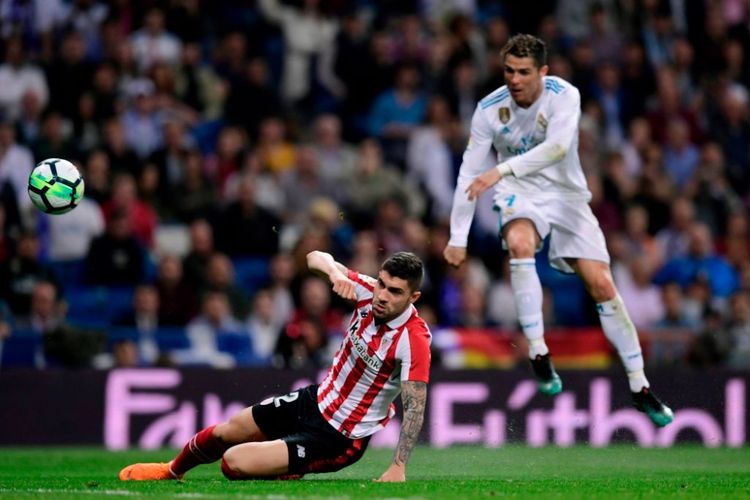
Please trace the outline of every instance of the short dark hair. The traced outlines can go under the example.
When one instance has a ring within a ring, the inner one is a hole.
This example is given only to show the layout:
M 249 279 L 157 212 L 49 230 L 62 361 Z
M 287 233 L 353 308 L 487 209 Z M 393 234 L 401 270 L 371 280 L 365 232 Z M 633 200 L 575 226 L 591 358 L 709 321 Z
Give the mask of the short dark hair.
M 408 282 L 412 292 L 419 289 L 422 283 L 424 271 L 423 270 L 423 264 L 420 258 L 411 252 L 397 252 L 391 256 L 382 264 L 381 269 L 389 273 L 391 276 L 403 279 Z
M 511 55 L 518 58 L 528 57 L 533 59 L 536 67 L 539 68 L 547 64 L 547 50 L 545 42 L 539 38 L 528 34 L 517 34 L 510 38 L 501 51 L 501 55 L 504 62 L 507 55 Z

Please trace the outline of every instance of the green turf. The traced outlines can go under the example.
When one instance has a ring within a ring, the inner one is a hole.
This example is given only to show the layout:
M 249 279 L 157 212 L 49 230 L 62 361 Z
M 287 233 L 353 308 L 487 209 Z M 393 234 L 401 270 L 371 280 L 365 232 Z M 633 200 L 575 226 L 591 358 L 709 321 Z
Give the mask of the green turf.
M 50 498 L 110 498 L 119 496 L 161 498 L 273 498 L 278 500 L 305 496 L 321 498 L 471 498 L 500 496 L 570 498 L 631 498 L 688 497 L 750 498 L 750 447 L 739 449 L 711 449 L 695 446 L 666 449 L 643 449 L 627 446 L 594 449 L 586 447 L 532 449 L 519 445 L 496 449 L 470 447 L 439 450 L 424 448 L 414 450 L 406 484 L 379 484 L 371 481 L 384 470 L 391 458 L 389 450 L 370 450 L 358 464 L 334 474 L 309 476 L 301 481 L 263 481 L 229 482 L 221 475 L 217 464 L 201 467 L 190 473 L 186 480 L 179 482 L 119 482 L 116 477 L 121 467 L 135 461 L 163 461 L 171 458 L 173 451 L 116 453 L 90 449 L 0 449 L 0 499 L 44 496 Z

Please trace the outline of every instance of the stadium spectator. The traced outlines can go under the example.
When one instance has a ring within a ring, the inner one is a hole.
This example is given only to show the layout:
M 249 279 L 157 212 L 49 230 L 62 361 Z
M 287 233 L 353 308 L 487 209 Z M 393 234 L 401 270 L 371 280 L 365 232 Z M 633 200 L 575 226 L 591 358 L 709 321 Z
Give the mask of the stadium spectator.
M 42 120 L 40 133 L 35 142 L 32 151 L 35 157 L 39 159 L 52 158 L 59 158 L 76 159 L 79 157 L 78 146 L 71 136 L 72 132 L 72 123 L 65 119 L 61 113 L 53 110 L 44 113 Z
M 135 287 L 132 302 L 132 310 L 126 314 L 114 320 L 113 327 L 127 327 L 132 328 L 132 332 L 127 332 L 133 336 L 116 344 L 113 350 L 115 361 L 115 366 L 121 366 L 126 363 L 117 359 L 121 355 L 125 358 L 131 357 L 134 353 L 135 362 L 131 366 L 153 366 L 159 360 L 159 350 L 156 338 L 160 324 L 160 296 L 156 288 L 149 284 L 140 284 Z M 135 352 L 131 353 L 131 346 L 119 345 L 132 342 Z M 118 348 L 123 350 L 118 353 Z
M 280 178 L 280 186 L 284 194 L 284 207 L 283 218 L 286 224 L 293 226 L 298 226 L 307 222 L 309 211 L 314 200 L 334 197 L 338 189 L 336 182 L 323 176 L 320 171 L 321 167 L 315 149 L 309 145 L 303 145 L 297 148 L 295 163 L 293 167 L 282 174 Z
M 273 304 L 273 315 L 274 321 L 284 324 L 290 320 L 294 311 L 294 300 L 291 289 L 297 271 L 294 259 L 289 253 L 282 252 L 273 256 L 270 261 L 269 266 L 270 275 L 269 282 L 266 288 L 270 294 Z
M 40 260 L 40 240 L 35 232 L 23 232 L 18 239 L 16 253 L 11 258 L 0 264 L 0 298 L 5 301 L 13 314 L 19 316 L 25 316 L 29 314 L 32 300 L 32 294 L 37 282 L 50 282 L 59 287 L 54 274 L 50 268 Z
M 202 58 L 201 47 L 198 43 L 192 42 L 185 44 L 182 49 L 181 63 L 175 74 L 175 88 L 177 97 L 200 114 L 203 120 L 210 121 L 221 118 L 225 100 L 229 91 L 227 85 L 210 65 L 205 63 Z
M 102 352 L 104 345 L 104 335 L 98 332 L 83 330 L 68 324 L 65 319 L 65 305 L 61 302 L 55 286 L 52 282 L 40 281 L 33 286 L 29 315 L 18 318 L 16 326 L 20 329 L 29 330 L 43 337 L 43 344 L 44 360 L 40 365 L 50 367 L 79 368 L 90 368 L 96 355 Z
M 689 142 L 689 131 L 685 122 L 679 118 L 675 118 L 670 120 L 667 124 L 667 139 L 664 148 L 664 164 L 666 171 L 678 190 L 682 190 L 693 175 L 697 168 L 700 158 L 700 154 L 698 149 L 695 144 Z
M 144 78 L 139 78 L 131 81 L 127 88 L 127 104 L 121 119 L 122 126 L 124 133 L 125 144 L 136 154 L 139 159 L 143 159 L 163 146 L 162 127 L 165 116 L 159 108 L 156 100 L 154 83 L 150 79 Z
M 259 126 L 259 130 L 257 142 L 257 147 L 262 168 L 275 174 L 279 174 L 291 168 L 294 162 L 296 149 L 294 143 L 290 141 L 287 135 L 287 127 L 280 118 L 272 116 L 262 121 Z
M 279 25 L 282 31 L 285 48 L 281 84 L 281 98 L 290 109 L 298 110 L 306 106 L 312 111 L 316 110 L 316 104 L 326 97 L 322 92 L 337 95 L 337 89 L 321 66 L 326 52 L 332 47 L 338 30 L 338 24 L 335 19 L 326 15 L 320 2 L 313 0 L 304 1 L 301 9 L 282 4 L 279 0 L 260 0 L 259 5 L 263 14 L 270 21 Z
M 427 105 L 427 99 L 420 87 L 420 75 L 417 67 L 411 64 L 402 64 L 396 73 L 394 85 L 379 95 L 374 102 L 368 117 L 370 135 L 378 138 L 383 144 L 384 158 L 403 169 L 406 158 L 406 147 L 410 134 L 423 121 Z
M 67 213 L 65 217 L 48 217 L 46 221 L 48 229 L 48 237 L 46 253 L 49 259 L 56 262 L 67 261 L 82 261 L 88 254 L 91 242 L 105 232 L 105 223 L 101 208 L 96 202 L 86 196 L 79 201 L 75 210 Z
M 250 137 L 258 137 L 260 123 L 266 119 L 280 114 L 282 109 L 278 94 L 269 82 L 268 65 L 262 58 L 257 57 L 250 60 L 246 63 L 244 73 L 239 77 L 232 80 L 224 106 L 224 116 L 229 123 L 237 126 L 241 126 Z
M 686 254 L 672 256 L 655 275 L 654 280 L 656 284 L 661 285 L 671 282 L 676 282 L 684 288 L 701 280 L 708 285 L 710 294 L 717 299 L 726 299 L 738 288 L 739 278 L 737 274 L 724 259 L 715 254 L 711 233 L 709 227 L 702 223 L 694 223 L 689 230 L 688 237 L 688 250 Z
M 154 242 L 154 234 L 157 222 L 157 217 L 154 208 L 138 199 L 136 183 L 134 177 L 128 174 L 119 174 L 113 179 L 111 198 L 102 207 L 105 218 L 109 224 L 115 213 L 126 214 L 129 220 L 130 230 L 139 243 L 148 248 L 153 248 Z
M 209 259 L 207 263 L 205 278 L 205 287 L 201 290 L 201 294 L 212 292 L 221 292 L 224 296 L 230 306 L 231 314 L 236 318 L 244 318 L 248 315 L 250 308 L 249 300 L 244 291 L 238 287 L 235 281 L 234 268 L 233 264 L 227 255 L 220 253 L 214 253 Z
M 302 281 L 299 306 L 295 311 L 291 319 L 283 328 L 276 347 L 276 365 L 282 367 L 296 369 L 307 367 L 321 368 L 325 366 L 331 353 L 329 351 L 329 338 L 337 334 L 343 323 L 343 317 L 336 311 L 329 307 L 331 302 L 331 292 L 323 280 L 318 277 L 311 276 Z
M 0 112 L 0 183 L 10 185 L 13 189 L 16 205 L 15 209 L 24 220 L 28 218 L 31 208 L 31 201 L 26 193 L 28 178 L 35 163 L 31 153 L 28 148 L 15 142 L 15 134 L 12 124 L 8 117 Z
M 165 255 L 159 260 L 155 284 L 159 302 L 158 314 L 159 322 L 164 325 L 184 325 L 198 313 L 199 305 L 198 290 L 194 284 L 188 282 L 183 272 L 183 262 L 175 255 Z
M 189 227 L 189 239 L 190 241 L 188 254 L 184 256 L 182 261 L 185 279 L 190 286 L 197 288 L 204 286 L 205 282 L 205 274 L 209 259 L 214 252 L 213 227 L 204 219 L 197 219 L 192 222 Z
M 732 345 L 728 353 L 727 365 L 730 367 L 737 370 L 747 369 L 750 365 L 750 294 L 744 291 L 740 291 L 732 296 L 730 300 L 729 317 L 727 329 L 730 336 Z
M 171 356 L 179 365 L 207 365 L 214 368 L 231 368 L 237 363 L 231 353 L 219 351 L 218 337 L 224 334 L 242 334 L 243 330 L 242 324 L 232 315 L 226 294 L 220 291 L 210 291 L 204 295 L 201 307 L 201 313 L 188 323 L 186 330 L 190 345 L 189 349 L 172 352 Z
M 21 114 L 21 104 L 26 93 L 31 91 L 38 95 L 41 109 L 45 107 L 49 101 L 49 90 L 47 81 L 43 72 L 37 65 L 27 60 L 27 54 L 22 39 L 16 36 L 11 36 L 4 42 L 5 54 L 3 62 L 0 66 L 0 113 L 10 120 L 16 120 Z
M 18 143 L 23 145 L 29 148 L 33 148 L 41 132 L 41 124 L 43 111 L 38 95 L 32 91 L 28 91 L 22 96 L 21 112 L 16 122 L 15 130 Z
M 169 208 L 177 220 L 184 223 L 190 223 L 195 220 L 209 218 L 214 211 L 216 204 L 216 186 L 204 170 L 203 156 L 197 149 L 190 149 L 180 151 L 179 178 L 172 187 L 168 190 Z
M 140 161 L 134 150 L 127 141 L 124 123 L 117 117 L 113 117 L 105 122 L 103 126 L 104 134 L 104 142 L 103 147 L 109 161 L 110 168 L 112 175 L 127 173 L 133 174 L 140 163 Z
M 313 128 L 313 147 L 318 159 L 321 176 L 329 182 L 337 181 L 350 175 L 355 170 L 357 161 L 357 151 L 355 147 L 343 141 L 342 136 L 342 125 L 340 120 L 337 116 L 330 114 L 323 114 L 316 119 Z
M 245 327 L 252 340 L 252 343 L 255 353 L 262 362 L 270 365 L 282 328 L 286 324 L 284 320 L 275 314 L 275 307 L 273 295 L 269 289 L 261 289 L 254 295 L 252 303 L 252 309 L 245 322 Z
M 446 99 L 440 96 L 433 96 L 428 100 L 425 125 L 419 127 L 411 134 L 407 148 L 406 159 L 406 168 L 407 176 L 413 184 L 421 186 L 431 203 L 431 220 L 440 221 L 448 220 L 453 197 L 452 189 L 453 177 L 453 152 L 450 146 L 456 139 L 457 125 L 455 119 L 451 114 Z
M 70 30 L 63 37 L 58 55 L 46 69 L 46 77 L 48 82 L 56 82 L 50 86 L 50 107 L 58 111 L 64 116 L 71 118 L 75 116 L 80 98 L 90 85 L 94 70 L 93 64 L 86 60 L 86 44 L 83 33 L 77 30 Z
M 92 241 L 87 255 L 85 267 L 86 281 L 93 285 L 134 285 L 143 280 L 145 271 L 145 249 L 134 236 L 129 216 L 125 211 L 118 210 L 112 213 L 107 223 L 107 231 Z
M 94 149 L 87 155 L 83 169 L 83 173 L 85 181 L 85 194 L 86 198 L 93 200 L 101 207 L 104 203 L 108 201 L 111 195 L 111 185 L 110 164 L 108 155 L 102 149 Z
M 655 236 L 657 245 L 659 246 L 661 255 L 666 257 L 684 254 L 688 252 L 688 233 L 689 229 L 695 221 L 695 214 L 693 202 L 688 198 L 682 196 L 673 200 L 670 207 L 671 215 L 669 225 L 658 231 Z
M 408 215 L 421 216 L 424 209 L 424 201 L 417 188 L 411 185 L 395 167 L 384 162 L 382 150 L 376 141 L 372 139 L 367 139 L 360 144 L 357 168 L 351 175 L 344 179 L 342 188 L 339 196 L 343 196 L 341 203 L 347 210 L 350 219 L 356 227 L 372 225 L 373 215 L 379 203 L 387 198 L 398 199 Z
M 179 39 L 165 29 L 164 13 L 161 9 L 154 7 L 145 14 L 142 28 L 130 35 L 130 44 L 139 69 L 143 73 L 147 72 L 155 63 L 163 62 L 175 67 L 179 61 L 182 43 Z
M 238 189 L 237 201 L 231 203 L 221 211 L 212 221 L 217 249 L 231 256 L 255 256 L 270 257 L 278 251 L 279 245 L 279 233 L 281 222 L 276 216 L 256 203 L 254 179 L 245 176 L 240 183 Z
M 621 266 L 613 267 L 613 275 L 624 304 L 631 311 L 634 325 L 640 330 L 645 330 L 655 325 L 664 315 L 661 291 L 657 286 L 651 283 L 654 267 L 654 263 L 650 260 L 648 255 L 636 253 L 631 253 L 629 259 Z

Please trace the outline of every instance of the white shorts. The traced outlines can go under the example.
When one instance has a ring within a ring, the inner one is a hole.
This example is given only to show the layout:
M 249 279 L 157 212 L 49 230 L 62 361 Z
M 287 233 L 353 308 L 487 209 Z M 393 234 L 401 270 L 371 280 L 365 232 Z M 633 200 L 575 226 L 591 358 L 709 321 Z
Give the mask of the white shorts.
M 565 258 L 582 258 L 610 263 L 610 259 L 606 246 L 605 238 L 597 220 L 586 201 L 582 200 L 535 198 L 524 194 L 500 193 L 495 197 L 494 208 L 500 213 L 500 231 L 501 235 L 503 226 L 516 219 L 530 219 L 543 241 L 550 234 L 549 259 L 551 266 L 565 273 L 575 273 Z M 507 249 L 506 243 L 503 239 L 503 247 Z M 542 243 L 536 250 L 541 251 Z

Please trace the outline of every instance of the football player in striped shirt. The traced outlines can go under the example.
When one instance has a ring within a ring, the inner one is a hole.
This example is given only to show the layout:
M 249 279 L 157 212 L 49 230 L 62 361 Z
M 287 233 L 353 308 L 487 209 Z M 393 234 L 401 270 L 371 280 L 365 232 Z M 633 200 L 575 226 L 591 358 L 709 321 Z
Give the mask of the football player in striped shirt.
M 383 263 L 376 279 L 348 269 L 326 253 L 315 251 L 307 255 L 307 262 L 310 269 L 328 278 L 335 293 L 356 304 L 342 343 L 323 382 L 263 402 L 243 410 L 226 422 L 201 430 L 189 441 L 175 459 L 168 463 L 140 463 L 125 467 L 119 474 L 120 480 L 159 480 L 180 479 L 195 466 L 220 460 L 223 473 L 228 479 L 296 478 L 308 473 L 332 472 L 352 464 L 361 458 L 372 434 L 383 428 L 395 413 L 394 400 L 401 394 L 404 412 L 397 449 L 393 460 L 378 480 L 386 482 L 400 482 L 406 480 L 406 466 L 422 426 L 429 377 L 431 333 L 413 305 L 419 299 L 423 273 L 423 262 L 414 254 L 403 252 L 395 253 Z
M 562 383 L 551 362 L 548 348 L 543 337 L 542 290 L 535 263 L 535 252 L 541 249 L 544 239 L 549 235 L 549 259 L 552 266 L 562 272 L 578 274 L 596 303 L 603 331 L 618 352 L 626 371 L 635 408 L 646 413 L 657 426 L 665 426 L 673 420 L 673 412 L 655 396 L 645 375 L 638 335 L 613 281 L 604 236 L 588 204 L 591 197 L 578 155 L 578 126 L 581 114 L 580 93 L 574 86 L 559 77 L 547 76 L 546 47 L 543 41 L 533 36 L 522 34 L 511 38 L 503 49 L 505 85 L 488 95 L 478 103 L 472 120 L 471 135 L 460 169 L 451 215 L 451 236 L 444 253 L 445 261 L 454 266 L 460 266 L 466 258 L 466 246 L 477 197 L 494 186 L 494 205 L 500 216 L 500 234 L 503 245 L 510 253 L 511 283 L 520 325 L 528 341 L 531 364 L 541 392 L 552 396 L 562 391 Z M 493 147 L 498 155 L 487 162 Z

